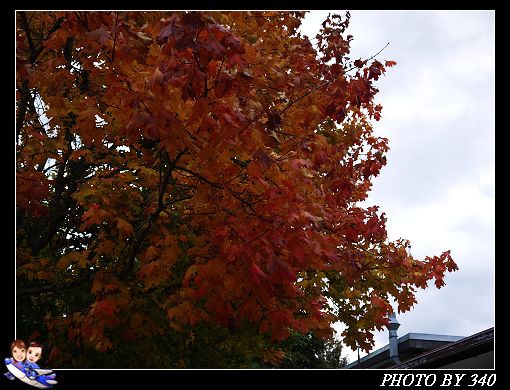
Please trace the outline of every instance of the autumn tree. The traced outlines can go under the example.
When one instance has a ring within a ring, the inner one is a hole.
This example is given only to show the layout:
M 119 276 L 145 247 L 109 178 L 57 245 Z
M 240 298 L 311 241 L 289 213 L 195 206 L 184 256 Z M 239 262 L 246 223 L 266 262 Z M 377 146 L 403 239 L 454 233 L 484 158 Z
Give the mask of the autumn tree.
M 342 343 L 334 337 L 325 339 L 316 337 L 312 332 L 305 334 L 291 331 L 291 335 L 280 344 L 280 347 L 284 353 L 283 361 L 279 364 L 279 368 L 292 369 L 332 369 L 341 368 L 347 365 L 347 359 L 342 356 Z
M 339 321 L 346 325 L 342 341 L 352 348 L 371 349 L 373 331 L 386 325 L 393 298 L 401 311 L 412 309 L 417 288 L 426 288 L 430 279 L 441 288 L 445 272 L 458 269 L 448 253 L 419 260 L 412 258 L 407 240 L 388 241 L 384 215 L 377 206 L 363 207 L 373 180 L 386 163 L 387 139 L 374 136 L 371 123 L 380 119 L 382 105 L 374 103 L 375 83 L 394 62 L 375 58 L 351 60 L 348 56 L 352 36 L 346 34 L 350 16 L 331 15 L 324 21 L 315 45 L 298 31 L 305 12 L 17 12 L 16 17 L 16 170 L 17 298 L 18 336 L 37 337 L 51 348 L 50 362 L 55 367 L 254 367 L 261 363 L 276 366 L 285 358 L 281 347 L 291 332 L 326 339 L 332 336 L 332 323 Z

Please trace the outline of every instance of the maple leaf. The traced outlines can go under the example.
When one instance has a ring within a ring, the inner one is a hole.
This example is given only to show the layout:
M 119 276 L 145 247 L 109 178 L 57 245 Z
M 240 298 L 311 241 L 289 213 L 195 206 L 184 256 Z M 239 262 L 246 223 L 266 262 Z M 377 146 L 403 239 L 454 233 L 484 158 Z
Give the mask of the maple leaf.
M 106 30 L 104 26 L 101 26 L 101 27 L 92 31 L 85 33 L 88 35 L 93 39 L 97 41 L 99 44 L 104 45 L 110 38 L 110 31 Z
M 237 65 L 240 71 L 243 76 L 248 78 L 252 78 L 252 74 L 250 70 L 245 69 L 246 63 L 239 54 L 236 53 L 231 56 L 229 64 L 231 66 Z
M 106 299 L 97 302 L 92 305 L 93 307 L 93 312 L 96 316 L 101 317 L 113 317 L 116 312 L 118 311 L 117 304 L 113 299 Z
M 149 87 L 151 87 L 155 84 L 160 84 L 163 82 L 164 76 L 162 72 L 157 68 L 156 68 L 153 73 L 148 83 Z
M 104 210 L 97 204 L 93 204 L 82 216 L 81 220 L 85 223 L 81 225 L 80 229 L 84 230 L 91 225 L 95 224 L 100 225 L 104 221 L 104 217 L 109 214 Z
M 62 257 L 56 264 L 57 269 L 63 270 L 67 269 L 70 265 L 75 264 L 82 268 L 86 267 L 90 262 L 87 258 L 87 253 L 81 252 L 72 252 Z
M 343 334 L 346 345 L 368 349 L 373 345 L 373 331 L 385 325 L 392 297 L 400 311 L 410 310 L 416 302 L 415 289 L 426 288 L 433 279 L 437 288 L 444 286 L 447 273 L 459 269 L 448 252 L 418 260 L 411 257 L 407 240 L 388 241 L 384 216 L 364 204 L 375 178 L 387 162 L 388 140 L 374 136 L 371 120 L 381 119 L 382 106 L 375 103 L 377 80 L 396 62 L 349 58 L 351 36 L 346 34 L 350 15 L 330 15 L 323 24 L 315 45 L 296 33 L 304 17 L 304 12 L 271 11 L 233 12 L 164 11 L 150 12 L 33 12 L 16 12 L 16 140 L 17 274 L 22 321 L 18 321 L 20 334 L 32 334 L 31 324 L 41 324 L 41 337 L 61 352 L 54 357 L 56 366 L 90 367 L 118 363 L 103 353 L 114 349 L 125 367 L 158 368 L 162 361 L 170 367 L 245 364 L 279 365 L 282 359 L 280 347 L 293 331 L 327 339 L 336 320 L 347 326 Z M 159 344 L 156 350 L 149 345 L 155 338 L 172 341 Z M 43 117 L 49 118 L 43 127 L 37 125 Z M 352 62 L 354 73 L 345 72 Z
M 362 66 L 363 66 L 365 62 L 359 59 L 354 61 L 354 66 L 356 66 L 358 68 L 362 68 Z
M 267 279 L 268 277 L 266 273 L 260 269 L 260 267 L 256 264 L 252 263 L 250 266 L 250 273 L 256 284 L 260 284 L 262 281 Z
M 133 232 L 133 228 L 131 224 L 125 220 L 121 218 L 117 218 L 117 229 L 118 227 L 119 231 L 123 233 L 123 235 L 128 236 L 132 234 Z

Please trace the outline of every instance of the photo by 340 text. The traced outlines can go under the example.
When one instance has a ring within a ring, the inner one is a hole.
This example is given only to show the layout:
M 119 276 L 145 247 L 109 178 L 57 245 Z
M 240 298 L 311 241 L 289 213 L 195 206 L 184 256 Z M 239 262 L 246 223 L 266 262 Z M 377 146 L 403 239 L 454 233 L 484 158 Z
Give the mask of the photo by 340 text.
M 410 373 L 405 374 L 401 373 L 394 373 L 396 374 L 385 373 L 380 386 L 396 387 L 405 386 L 403 387 L 419 386 L 430 387 L 439 385 L 441 387 L 491 387 L 495 385 L 496 381 L 496 373 L 485 374 L 447 373 L 441 374 L 429 373 L 431 374 L 419 373 L 416 374 Z

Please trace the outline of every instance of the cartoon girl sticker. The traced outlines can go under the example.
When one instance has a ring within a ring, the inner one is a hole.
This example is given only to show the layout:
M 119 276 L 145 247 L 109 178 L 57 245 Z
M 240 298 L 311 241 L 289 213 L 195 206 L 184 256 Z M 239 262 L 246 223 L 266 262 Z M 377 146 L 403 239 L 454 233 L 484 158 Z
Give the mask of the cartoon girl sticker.
M 27 348 L 26 344 L 23 340 L 15 339 L 11 344 L 10 349 L 11 353 L 11 357 L 10 362 L 19 369 L 22 369 L 24 360 L 25 362 Z M 14 375 L 9 371 L 4 374 L 8 379 L 13 380 L 15 379 Z M 6 363 L 7 365 L 7 358 Z
M 21 340 L 14 340 L 11 344 L 11 358 L 6 358 L 5 363 L 8 371 L 5 375 L 7 378 L 12 380 L 16 378 L 26 383 L 38 388 L 45 389 L 51 387 L 58 382 L 55 379 L 56 375 L 51 370 L 41 369 L 37 363 L 41 358 L 43 349 L 42 345 L 36 342 L 29 343 L 28 350 L 26 343 Z

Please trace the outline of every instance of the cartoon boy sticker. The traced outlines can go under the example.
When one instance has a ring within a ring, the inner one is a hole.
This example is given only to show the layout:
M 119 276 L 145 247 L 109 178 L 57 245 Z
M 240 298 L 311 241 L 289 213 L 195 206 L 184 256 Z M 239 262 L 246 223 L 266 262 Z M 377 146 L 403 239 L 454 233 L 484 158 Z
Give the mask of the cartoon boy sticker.
M 42 345 L 36 342 L 31 342 L 28 347 L 26 355 L 26 359 L 24 363 L 26 368 L 27 376 L 30 379 L 36 379 L 37 374 L 34 370 L 40 368 L 36 362 L 41 359 L 42 353 Z
M 37 342 L 31 342 L 28 347 L 26 358 L 29 364 L 32 368 L 41 368 L 35 363 L 41 358 L 43 349 L 42 345 Z
M 26 358 L 27 347 L 25 341 L 17 339 L 12 342 L 10 347 L 11 353 L 11 363 L 21 369 Z M 5 373 L 5 376 L 11 380 L 16 379 L 9 371 Z

